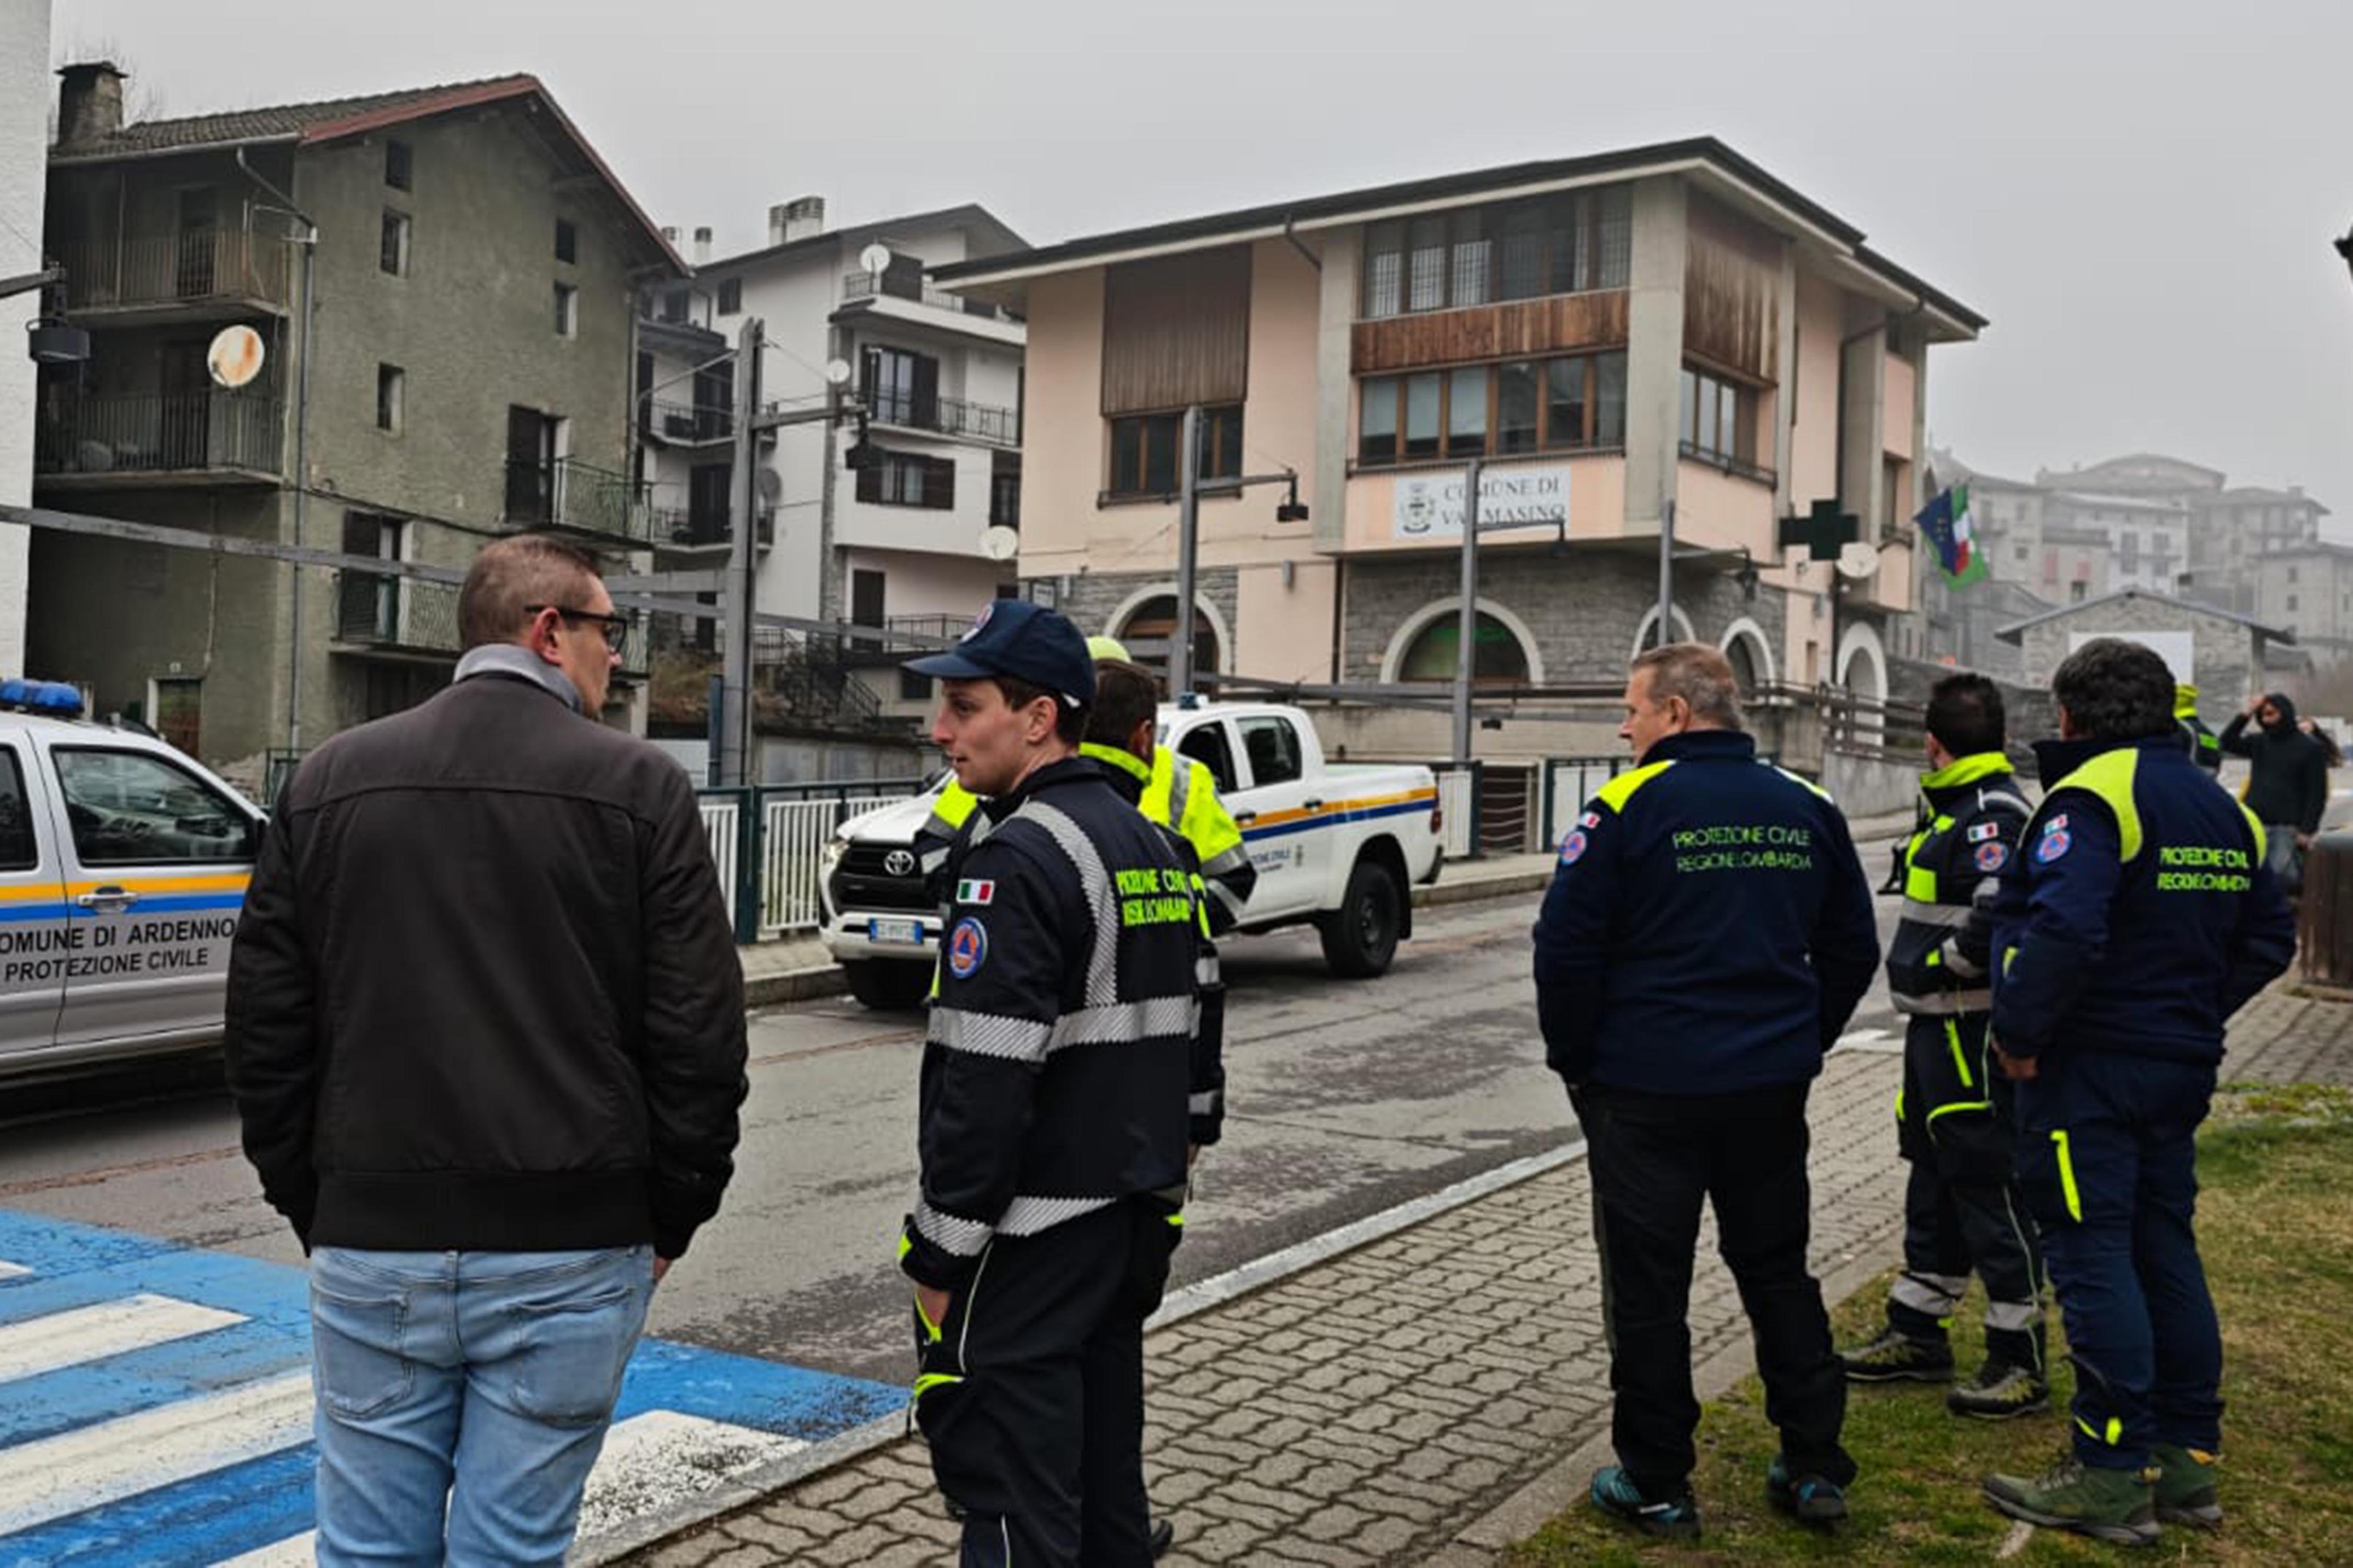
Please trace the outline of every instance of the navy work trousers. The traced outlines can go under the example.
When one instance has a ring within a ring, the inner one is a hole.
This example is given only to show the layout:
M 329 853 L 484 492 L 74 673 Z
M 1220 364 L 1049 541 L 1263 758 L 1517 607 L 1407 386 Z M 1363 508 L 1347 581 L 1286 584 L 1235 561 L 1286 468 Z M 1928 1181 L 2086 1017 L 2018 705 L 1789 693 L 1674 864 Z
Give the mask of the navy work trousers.
M 2019 1183 L 2042 1234 L 2047 1268 L 2057 1293 L 2078 1384 L 2073 1404 L 2074 1451 L 2089 1466 L 2137 1469 L 2147 1465 L 2152 1441 L 2214 1452 L 2220 1446 L 2221 1343 L 2194 1232 L 2196 1130 L 2206 1116 L 2216 1077 L 2213 1065 L 2061 1047 L 2040 1057 L 2038 1077 L 2017 1085 Z

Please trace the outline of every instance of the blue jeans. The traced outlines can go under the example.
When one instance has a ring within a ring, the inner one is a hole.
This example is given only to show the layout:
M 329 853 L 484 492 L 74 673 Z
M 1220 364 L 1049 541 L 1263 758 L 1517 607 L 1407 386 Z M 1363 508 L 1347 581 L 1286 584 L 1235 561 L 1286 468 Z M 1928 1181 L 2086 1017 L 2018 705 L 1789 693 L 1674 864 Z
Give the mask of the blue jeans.
M 320 1247 L 312 1256 L 311 1289 L 316 1398 L 318 1562 L 323 1565 L 366 1563 L 438 1563 L 445 1559 L 452 1564 L 560 1563 L 573 1538 L 586 1481 L 600 1449 L 628 1362 L 642 1330 L 653 1288 L 651 1249 L 645 1247 L 536 1253 L 374 1251 Z

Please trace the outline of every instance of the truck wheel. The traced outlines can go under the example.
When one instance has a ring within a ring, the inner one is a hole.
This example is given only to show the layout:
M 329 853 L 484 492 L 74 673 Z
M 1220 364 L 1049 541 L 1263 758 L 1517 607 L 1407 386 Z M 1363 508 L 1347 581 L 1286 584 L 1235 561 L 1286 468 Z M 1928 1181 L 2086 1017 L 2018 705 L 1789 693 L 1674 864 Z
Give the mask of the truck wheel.
M 849 992 L 858 1002 L 871 1009 L 892 1011 L 919 1007 L 928 994 L 932 973 L 925 965 L 914 963 L 866 961 L 843 963 L 842 968 Z
M 1320 922 L 1323 952 L 1333 973 L 1345 978 L 1367 978 L 1380 975 L 1390 966 L 1399 940 L 1405 896 L 1396 878 L 1386 867 L 1369 860 L 1360 860 L 1351 872 L 1340 910 Z

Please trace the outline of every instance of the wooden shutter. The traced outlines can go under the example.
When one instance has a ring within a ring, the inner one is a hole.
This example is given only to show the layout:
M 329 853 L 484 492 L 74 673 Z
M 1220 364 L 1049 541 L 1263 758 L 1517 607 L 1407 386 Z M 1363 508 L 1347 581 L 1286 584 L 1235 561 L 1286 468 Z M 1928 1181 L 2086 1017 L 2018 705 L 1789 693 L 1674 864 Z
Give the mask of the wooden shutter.
M 912 395 L 913 423 L 925 429 L 938 429 L 938 395 L 939 363 L 929 355 L 910 354 L 913 372 Z
M 1247 386 L 1250 256 L 1248 247 L 1240 247 L 1125 264 L 1110 268 L 1106 278 L 1102 411 L 1106 416 L 1177 409 L 1196 402 L 1208 405 L 1241 402 Z
M 941 510 L 954 510 L 956 468 L 953 458 L 925 458 L 923 495 L 926 507 Z
M 891 460 L 879 451 L 870 447 L 870 463 L 857 471 L 856 498 L 860 502 L 875 503 L 881 500 L 881 483 L 883 464 Z

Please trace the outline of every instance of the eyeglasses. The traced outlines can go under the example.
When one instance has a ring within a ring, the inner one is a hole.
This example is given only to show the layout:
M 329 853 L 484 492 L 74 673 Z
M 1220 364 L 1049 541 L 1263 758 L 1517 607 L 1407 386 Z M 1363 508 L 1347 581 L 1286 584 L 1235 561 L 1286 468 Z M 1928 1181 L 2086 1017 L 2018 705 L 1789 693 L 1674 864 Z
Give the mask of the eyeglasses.
M 596 626 L 609 652 L 617 656 L 623 651 L 631 625 L 631 618 L 625 611 L 604 614 L 553 604 L 535 604 L 523 606 L 527 613 L 534 615 L 552 609 L 567 623 L 586 622 Z

